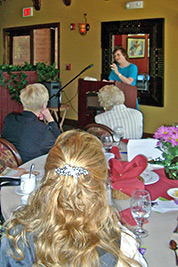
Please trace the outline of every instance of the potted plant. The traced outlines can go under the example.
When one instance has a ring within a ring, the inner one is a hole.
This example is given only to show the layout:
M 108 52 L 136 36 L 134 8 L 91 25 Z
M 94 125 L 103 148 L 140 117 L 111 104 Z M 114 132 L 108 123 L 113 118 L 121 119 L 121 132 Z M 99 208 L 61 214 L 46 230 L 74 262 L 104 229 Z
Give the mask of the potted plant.
M 22 65 L 15 65 L 17 66 L 5 64 L 6 65 L 0 65 L 0 85 L 5 87 L 10 91 L 8 92 L 12 95 L 11 99 L 18 101 L 20 104 L 20 93 L 23 88 L 29 83 L 39 82 L 44 84 L 47 88 L 49 91 L 49 95 L 53 94 L 54 88 L 59 89 L 61 86 L 61 84 L 58 77 L 59 70 L 55 67 L 56 65 L 55 63 L 51 65 L 47 65 L 47 63 L 37 63 L 36 65 L 32 65 L 25 62 L 25 64 L 21 66 Z M 28 74 L 29 76 L 31 72 L 33 72 L 34 78 L 30 79 L 28 79 Z M 7 75 L 4 74 L 7 73 Z
M 0 85 L 8 89 L 10 94 L 12 95 L 11 99 L 14 100 L 18 101 L 20 104 L 20 92 L 27 84 L 28 83 L 37 81 L 36 66 L 29 64 L 26 61 L 25 64 L 23 66 L 17 65 L 16 66 L 12 65 L 4 64 L 6 65 L 0 65 Z M 32 75 L 33 75 L 33 78 L 27 76 Z

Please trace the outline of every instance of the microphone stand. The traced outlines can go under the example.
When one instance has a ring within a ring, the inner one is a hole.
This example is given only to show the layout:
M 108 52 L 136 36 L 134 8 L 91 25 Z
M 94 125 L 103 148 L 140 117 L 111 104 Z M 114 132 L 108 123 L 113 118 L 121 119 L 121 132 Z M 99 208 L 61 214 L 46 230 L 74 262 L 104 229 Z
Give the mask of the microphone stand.
M 71 80 L 66 84 L 59 89 L 57 93 L 52 95 L 49 99 L 49 100 L 56 96 L 57 98 L 58 96 L 58 102 L 57 100 L 58 104 L 58 127 L 61 127 L 59 126 L 60 110 L 60 105 L 61 107 L 60 98 L 60 92 L 66 87 L 79 76 L 84 72 L 90 68 L 93 67 L 93 64 L 90 65 L 85 68 Z

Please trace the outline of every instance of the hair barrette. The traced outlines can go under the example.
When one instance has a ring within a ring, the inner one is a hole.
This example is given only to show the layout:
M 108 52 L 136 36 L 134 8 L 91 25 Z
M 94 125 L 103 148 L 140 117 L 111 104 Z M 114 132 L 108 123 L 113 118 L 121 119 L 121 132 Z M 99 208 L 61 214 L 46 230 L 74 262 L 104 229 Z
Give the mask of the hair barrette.
M 81 174 L 86 175 L 88 174 L 88 172 L 85 168 L 79 167 L 71 166 L 67 164 L 65 164 L 63 168 L 59 168 L 59 167 L 55 169 L 55 172 L 60 175 L 69 176 L 73 176 L 76 180 Z

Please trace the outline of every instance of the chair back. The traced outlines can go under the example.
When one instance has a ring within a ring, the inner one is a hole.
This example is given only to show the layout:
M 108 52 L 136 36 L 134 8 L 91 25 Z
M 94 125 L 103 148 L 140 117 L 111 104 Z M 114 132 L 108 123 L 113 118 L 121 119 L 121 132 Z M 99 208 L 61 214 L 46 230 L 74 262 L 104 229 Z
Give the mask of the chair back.
M 22 164 L 22 160 L 20 155 L 16 148 L 15 148 L 13 144 L 12 144 L 4 138 L 0 137 L 0 174 L 6 167 L 10 167 L 12 168 L 17 167 Z
M 83 130 L 88 132 L 94 135 L 100 139 L 102 138 L 100 137 L 104 134 L 108 134 L 112 136 L 113 139 L 113 130 L 110 128 L 102 124 L 92 123 L 87 125 L 83 128 Z

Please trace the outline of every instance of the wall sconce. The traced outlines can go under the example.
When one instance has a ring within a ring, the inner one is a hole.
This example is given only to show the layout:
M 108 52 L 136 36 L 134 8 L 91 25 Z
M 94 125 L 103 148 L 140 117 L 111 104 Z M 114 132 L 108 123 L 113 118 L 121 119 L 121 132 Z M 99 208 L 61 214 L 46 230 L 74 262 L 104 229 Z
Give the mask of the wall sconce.
M 41 9 L 41 0 L 32 0 L 34 8 L 38 11 Z
M 89 31 L 90 27 L 90 26 L 87 22 L 87 17 L 86 19 L 87 14 L 85 12 L 84 16 L 85 20 L 85 23 L 78 23 L 79 31 L 80 34 L 82 35 L 86 35 L 87 31 Z
M 71 0 L 63 0 L 64 4 L 67 6 L 71 5 Z

